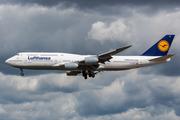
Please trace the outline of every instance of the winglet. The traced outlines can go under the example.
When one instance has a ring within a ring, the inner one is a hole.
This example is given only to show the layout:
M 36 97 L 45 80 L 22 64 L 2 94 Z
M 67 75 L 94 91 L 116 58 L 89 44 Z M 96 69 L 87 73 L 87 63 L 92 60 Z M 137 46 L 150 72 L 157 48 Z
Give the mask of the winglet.
M 150 48 L 145 52 L 141 55 L 143 56 L 163 56 L 167 55 L 168 51 L 169 51 L 170 47 L 175 35 L 167 35 L 165 36 Z

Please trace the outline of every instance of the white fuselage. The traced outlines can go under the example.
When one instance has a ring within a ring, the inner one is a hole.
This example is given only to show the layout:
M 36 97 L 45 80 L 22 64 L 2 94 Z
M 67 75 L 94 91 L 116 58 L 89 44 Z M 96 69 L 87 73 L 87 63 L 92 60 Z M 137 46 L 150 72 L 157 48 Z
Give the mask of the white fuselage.
M 87 57 L 91 56 L 93 55 L 82 55 L 63 53 L 56 53 L 28 52 L 22 52 L 24 53 L 19 53 L 16 55 L 6 60 L 6 63 L 11 66 L 23 69 L 42 70 L 55 70 L 74 71 L 82 71 L 82 68 L 72 69 L 67 69 L 63 66 L 60 66 L 66 63 L 74 63 L 82 61 Z M 111 60 L 104 63 L 98 63 L 99 67 L 95 69 L 97 70 L 95 71 L 105 71 L 124 70 L 131 69 L 141 67 L 168 62 L 170 61 L 170 58 L 163 61 L 148 61 L 151 59 L 157 58 L 160 56 L 112 56 L 112 58 Z

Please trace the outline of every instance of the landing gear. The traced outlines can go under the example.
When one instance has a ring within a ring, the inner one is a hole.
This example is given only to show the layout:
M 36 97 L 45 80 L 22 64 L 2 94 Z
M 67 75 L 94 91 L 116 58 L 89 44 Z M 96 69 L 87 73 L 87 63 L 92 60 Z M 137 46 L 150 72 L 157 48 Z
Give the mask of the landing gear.
M 82 76 L 83 74 L 84 79 L 87 79 L 87 76 L 94 78 L 95 77 L 95 73 L 91 70 L 87 71 L 82 71 Z
M 95 73 L 94 72 L 90 70 L 89 72 L 88 70 L 89 77 L 95 78 L 93 77 L 95 77 Z
M 24 73 L 20 73 L 21 76 L 24 76 Z
M 94 72 L 92 75 L 92 78 L 96 77 L 95 76 Z
M 87 75 L 86 71 L 83 71 L 82 74 L 85 80 L 86 78 L 87 80 Z
M 21 71 L 20 75 L 23 76 L 24 76 L 23 69 L 20 69 Z

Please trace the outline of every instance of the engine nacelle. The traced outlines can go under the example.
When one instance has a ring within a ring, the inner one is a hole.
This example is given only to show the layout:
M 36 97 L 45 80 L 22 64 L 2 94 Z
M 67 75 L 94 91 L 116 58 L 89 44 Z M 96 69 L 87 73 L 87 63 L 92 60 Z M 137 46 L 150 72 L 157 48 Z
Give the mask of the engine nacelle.
M 85 60 L 85 64 L 90 65 L 96 65 L 98 62 L 98 58 L 96 57 L 86 57 Z
M 70 72 L 72 71 L 68 71 L 66 72 L 67 76 L 77 76 L 77 74 L 75 73 Z
M 78 66 L 78 64 L 76 63 L 65 63 L 64 67 L 65 65 L 65 69 L 69 70 L 73 70 L 77 68 Z

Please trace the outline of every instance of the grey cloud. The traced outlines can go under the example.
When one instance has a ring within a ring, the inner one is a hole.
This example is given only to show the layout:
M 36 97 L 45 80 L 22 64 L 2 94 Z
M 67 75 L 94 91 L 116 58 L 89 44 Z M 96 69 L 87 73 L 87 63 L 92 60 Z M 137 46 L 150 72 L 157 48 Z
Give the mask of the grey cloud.
M 76 80 L 69 80 L 67 84 L 66 82 L 63 77 L 63 79 L 58 79 L 61 81 L 59 82 L 56 81 L 58 80 L 54 80 L 59 78 L 54 77 L 56 78 L 51 78 L 55 76 L 51 75 L 49 75 L 48 77 L 40 79 L 38 82 L 36 89 L 36 93 L 43 94 L 51 92 L 56 92 L 71 93 L 76 92 L 80 90 L 79 82 Z M 66 77 L 65 73 L 64 76 Z
M 159 119 L 175 110 L 174 118 L 179 115 L 178 109 L 179 111 L 179 93 L 178 89 L 171 89 L 176 87 L 175 85 L 179 85 L 178 77 L 172 78 L 171 77 L 167 78 L 162 76 L 160 76 L 137 74 L 137 70 L 129 70 L 131 71 L 122 72 L 102 73 L 97 76 L 97 78 L 85 81 L 79 77 L 66 77 L 65 75 L 49 74 L 45 75 L 37 76 L 26 77 L 8 76 L 1 74 L 0 75 L 3 79 L 0 79 L 1 83 L 0 87 L 1 89 L 0 96 L 0 114 L 1 118 L 6 118 L 10 119 L 13 115 L 14 119 L 20 118 L 25 119 L 25 118 L 30 119 L 64 119 L 70 119 L 74 118 L 79 119 L 89 119 L 101 117 L 105 119 L 114 118 L 113 116 L 121 115 L 120 119 L 124 117 L 128 119 L 128 116 L 123 116 L 130 111 L 131 115 L 135 108 L 139 112 L 135 114 L 141 115 L 144 111 L 148 116 L 145 117 L 157 118 L 155 117 L 160 116 Z M 15 114 L 18 111 L 24 112 L 21 115 Z M 4 112 L 8 110 L 8 113 Z
M 144 13 L 146 15 L 150 15 L 150 16 L 155 14 L 158 13 L 163 10 L 168 11 L 176 11 L 179 6 L 180 2 L 177 0 L 166 0 L 162 1 L 160 0 L 156 1 L 156 0 L 151 1 L 137 0 L 139 1 L 129 0 L 97 0 L 99 1 L 93 0 L 89 1 L 79 0 L 50 0 L 52 1 L 46 0 L 30 0 L 26 1 L 22 0 L 3 0 L 5 1 L 0 1 L 1 4 L 9 4 L 27 6 L 36 4 L 41 6 L 50 7 L 48 8 L 54 7 L 54 6 L 58 8 L 59 7 L 64 9 L 69 8 L 76 8 L 81 11 L 91 13 L 98 13 L 106 15 L 119 15 L 123 16 L 128 17 L 133 15 L 132 10 L 140 13 Z
M 164 112 L 169 112 L 173 110 L 178 113 L 175 115 L 179 115 L 178 112 L 178 105 L 177 108 L 173 105 L 179 103 L 179 98 L 175 92 L 169 87 L 165 84 L 166 83 L 162 84 L 157 83 L 161 81 L 161 77 L 156 78 L 156 79 L 157 80 L 153 82 L 154 78 L 149 76 L 146 80 L 145 76 L 143 77 L 137 77 L 135 81 L 135 79 L 131 80 L 126 80 L 122 76 L 121 81 L 117 80 L 109 86 L 108 87 L 110 88 L 106 88 L 99 90 L 89 91 L 85 91 L 78 94 L 77 98 L 79 103 L 76 108 L 77 111 L 80 115 L 85 116 L 99 115 L 114 114 L 120 114 L 126 112 L 131 109 L 138 108 L 145 110 L 149 107 L 153 106 L 155 108 L 150 110 L 149 109 L 150 115 L 154 116 L 166 113 Z M 127 81 L 124 81 L 124 85 L 121 92 L 121 87 L 118 87 L 117 91 L 115 90 L 117 86 L 112 84 L 118 84 L 119 82 L 122 84 L 123 79 Z
M 51 100 L 48 98 L 55 97 L 53 94 L 45 96 L 35 95 L 28 91 L 20 91 L 15 88 L 12 88 L 16 86 L 9 86 L 8 83 L 9 85 L 8 81 L 9 83 L 8 79 L 6 83 L 2 82 L 0 94 L 1 98 L 0 96 L 0 103 L 5 105 L 6 104 L 18 104 L 27 102 L 38 101 L 47 101 Z
M 171 64 L 167 64 L 163 66 L 159 66 L 159 71 L 156 72 L 162 74 L 164 74 L 162 75 L 175 76 L 179 76 L 180 74 L 180 64 L 179 63 L 180 59 L 178 55 L 178 53 L 175 54 L 177 55 L 173 57 L 170 63 L 172 64 L 170 65 Z
M 179 68 L 180 70 L 179 59 L 180 59 L 178 55 L 177 57 L 178 54 L 176 52 L 176 55 L 172 57 L 171 61 L 167 63 L 164 63 L 160 65 L 151 66 L 144 68 L 142 68 L 138 69 L 139 73 L 144 74 L 153 74 L 158 75 L 173 76 L 171 77 L 175 76 L 179 76 L 180 75 L 180 71 Z
M 79 0 L 50 0 L 52 1 L 46 0 L 31 0 L 27 1 L 21 0 L 7 0 L 5 1 L 1 1 L 1 3 L 21 3 L 23 4 L 34 3 L 47 6 L 52 6 L 56 5 L 60 3 L 63 3 L 67 5 L 68 6 L 74 5 L 74 4 L 79 6 L 82 7 L 94 7 L 106 5 L 108 6 L 120 4 L 120 5 L 124 4 L 131 5 L 161 5 L 159 6 L 164 5 L 169 5 L 167 6 L 174 4 L 172 5 L 176 5 L 180 3 L 178 0 L 165 0 L 161 1 L 153 0 L 149 1 L 139 0 L 133 1 L 135 0 L 127 0 L 129 1 L 125 0 L 97 0 L 99 1 L 93 0 L 89 1 Z

